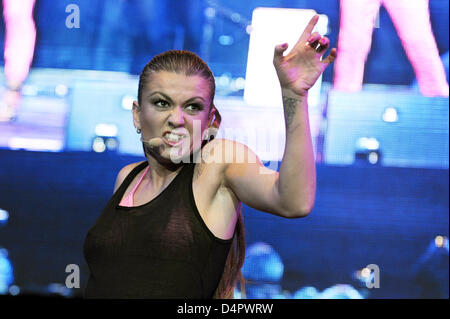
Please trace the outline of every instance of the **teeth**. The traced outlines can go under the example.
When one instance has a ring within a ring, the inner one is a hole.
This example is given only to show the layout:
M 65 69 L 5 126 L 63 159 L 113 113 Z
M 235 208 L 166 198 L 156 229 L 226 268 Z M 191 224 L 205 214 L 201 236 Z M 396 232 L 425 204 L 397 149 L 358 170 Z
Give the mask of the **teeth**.
M 176 142 L 180 140 L 180 139 L 184 137 L 181 135 L 179 135 L 171 133 L 167 133 L 166 135 L 165 133 L 165 137 L 170 141 Z

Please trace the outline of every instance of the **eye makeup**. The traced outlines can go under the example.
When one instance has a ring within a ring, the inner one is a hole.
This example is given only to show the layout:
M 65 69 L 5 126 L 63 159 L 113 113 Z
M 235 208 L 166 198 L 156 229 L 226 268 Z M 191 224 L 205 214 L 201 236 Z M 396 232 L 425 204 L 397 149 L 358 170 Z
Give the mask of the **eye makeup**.
M 160 92 L 155 92 L 148 97 L 150 103 L 158 108 L 165 109 L 169 108 L 173 103 L 171 99 L 166 95 Z M 200 102 L 196 102 L 196 100 L 200 100 L 203 101 L 205 100 L 201 97 L 197 96 L 189 99 L 184 103 L 184 108 L 188 110 L 190 112 L 199 112 L 205 110 L 204 103 Z M 163 96 L 161 97 L 157 96 L 159 95 Z

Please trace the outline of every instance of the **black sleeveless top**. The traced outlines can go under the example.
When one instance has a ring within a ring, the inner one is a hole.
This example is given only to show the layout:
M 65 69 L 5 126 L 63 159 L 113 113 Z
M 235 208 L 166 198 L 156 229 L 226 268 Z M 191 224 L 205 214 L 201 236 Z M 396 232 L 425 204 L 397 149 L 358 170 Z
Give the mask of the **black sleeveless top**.
M 92 228 L 88 231 L 84 244 L 84 255 L 90 270 L 90 275 L 85 292 L 85 298 L 196 298 L 212 298 L 222 275 L 233 238 L 226 240 L 216 237 L 208 228 L 199 214 L 193 197 L 192 180 L 195 163 L 186 163 L 168 186 L 156 197 L 146 204 L 133 207 L 124 207 L 119 204 L 127 188 L 137 174 L 149 164 L 146 160 L 133 169 L 109 201 Z

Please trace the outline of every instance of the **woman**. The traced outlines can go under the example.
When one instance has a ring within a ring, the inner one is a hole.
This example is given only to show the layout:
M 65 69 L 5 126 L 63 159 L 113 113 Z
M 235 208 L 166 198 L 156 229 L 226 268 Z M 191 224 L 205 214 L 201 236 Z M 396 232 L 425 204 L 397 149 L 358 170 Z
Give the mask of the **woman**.
M 95 224 L 88 233 L 85 243 L 85 256 L 91 271 L 85 297 L 105 298 L 231 298 L 238 278 L 242 279 L 240 271 L 245 256 L 242 218 L 240 211 L 242 202 L 256 209 L 288 218 L 304 217 L 312 210 L 315 194 L 315 166 L 308 121 L 307 91 L 336 56 L 335 48 L 325 60 L 321 59 L 329 44 L 329 40 L 312 31 L 318 19 L 317 14 L 311 20 L 292 51 L 284 57 L 287 44 L 275 47 L 274 62 L 282 89 L 286 126 L 286 148 L 279 174 L 263 166 L 252 151 L 242 144 L 230 140 L 215 139 L 205 144 L 195 138 L 199 130 L 203 132 L 202 137 L 208 139 L 209 131 L 217 129 L 220 122 L 220 115 L 213 103 L 215 88 L 213 75 L 205 63 L 194 54 L 186 51 L 169 51 L 155 57 L 145 67 L 140 77 L 138 100 L 133 106 L 134 124 L 142 140 L 147 161 L 128 165 L 119 172 L 113 196 Z M 234 154 L 245 152 L 245 161 L 238 161 Z
M 36 36 L 36 29 L 33 17 L 33 11 L 35 0 L 25 0 L 21 1 L 7 0 L 3 0 L 3 12 L 6 28 L 4 56 L 5 65 L 4 66 L 6 89 L 0 102 L 0 123 L 14 121 L 21 101 L 21 88 L 28 75 L 31 64 L 33 59 Z
M 340 26 L 338 44 L 339 57 L 336 61 L 334 72 L 334 89 L 350 92 L 356 92 L 362 89 L 365 65 L 371 46 L 374 23 L 381 5 L 385 7 L 390 16 L 416 75 L 421 94 L 430 97 L 438 96 L 449 97 L 449 89 L 443 64 L 440 57 L 430 22 L 429 5 L 429 0 L 410 1 L 406 0 L 340 0 Z

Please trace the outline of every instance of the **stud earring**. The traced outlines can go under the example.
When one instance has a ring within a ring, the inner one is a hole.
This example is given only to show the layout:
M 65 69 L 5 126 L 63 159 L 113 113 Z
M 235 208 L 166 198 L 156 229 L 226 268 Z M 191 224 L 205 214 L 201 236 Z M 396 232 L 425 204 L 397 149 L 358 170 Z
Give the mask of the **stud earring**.
M 208 142 L 214 139 L 218 131 L 217 128 L 213 127 L 209 127 L 204 131 L 203 140 L 206 140 Z
M 141 133 L 141 129 L 137 128 L 136 131 L 139 135 Z

